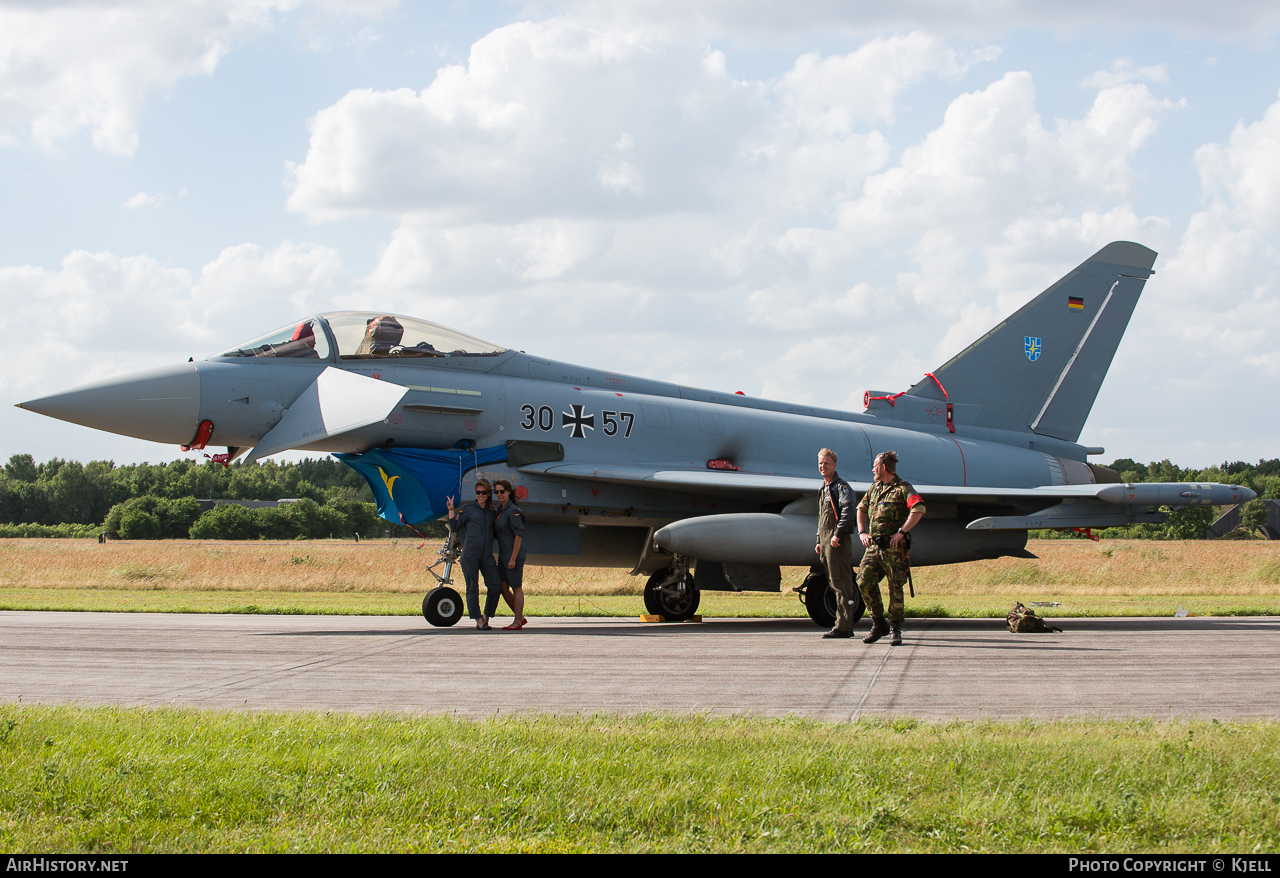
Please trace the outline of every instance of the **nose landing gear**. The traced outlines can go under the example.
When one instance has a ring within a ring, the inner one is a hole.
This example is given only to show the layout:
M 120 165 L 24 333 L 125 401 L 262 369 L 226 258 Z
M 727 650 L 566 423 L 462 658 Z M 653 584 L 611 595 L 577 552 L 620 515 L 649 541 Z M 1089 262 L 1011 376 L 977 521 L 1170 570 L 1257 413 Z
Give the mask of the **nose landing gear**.
M 437 587 L 428 592 L 423 600 L 422 611 L 425 618 L 431 625 L 439 627 L 451 627 L 462 618 L 464 609 L 462 598 L 457 591 L 450 587 L 452 570 L 460 555 L 460 544 L 456 533 L 451 532 L 446 542 L 439 550 L 437 562 L 426 569 L 437 580 Z M 438 573 L 434 568 L 443 563 L 443 573 Z
M 463 604 L 461 596 L 452 588 L 445 586 L 439 586 L 427 593 L 423 600 L 422 611 L 425 618 L 431 625 L 439 627 L 450 627 L 457 623 L 463 616 Z

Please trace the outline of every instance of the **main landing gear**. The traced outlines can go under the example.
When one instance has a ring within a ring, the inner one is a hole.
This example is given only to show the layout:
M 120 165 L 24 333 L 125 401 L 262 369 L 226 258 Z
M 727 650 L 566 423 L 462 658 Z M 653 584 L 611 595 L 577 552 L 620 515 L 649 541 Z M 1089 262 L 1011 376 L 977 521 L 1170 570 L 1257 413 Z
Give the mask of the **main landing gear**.
M 687 560 L 676 556 L 673 566 L 664 568 L 656 572 L 648 579 L 644 593 L 644 602 L 648 614 L 661 616 L 670 622 L 687 621 L 695 615 L 700 601 L 700 592 L 694 584 Z
M 814 623 L 824 628 L 831 628 L 836 624 L 837 604 L 838 597 L 835 590 L 831 588 L 824 572 L 814 567 L 797 591 L 810 616 Z M 851 610 L 853 624 L 857 624 L 864 615 L 865 607 L 861 594 L 855 590 Z

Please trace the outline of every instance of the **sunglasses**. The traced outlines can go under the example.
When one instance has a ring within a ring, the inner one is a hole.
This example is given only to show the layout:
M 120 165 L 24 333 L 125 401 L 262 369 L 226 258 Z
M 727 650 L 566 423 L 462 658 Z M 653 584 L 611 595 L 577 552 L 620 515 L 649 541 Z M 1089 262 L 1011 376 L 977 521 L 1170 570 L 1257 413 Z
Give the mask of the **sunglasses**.
M 508 493 L 505 489 L 497 488 L 499 489 L 495 489 L 495 493 L 501 494 L 505 494 Z
M 487 496 L 491 493 L 488 491 L 478 490 L 474 493 L 478 496 Z

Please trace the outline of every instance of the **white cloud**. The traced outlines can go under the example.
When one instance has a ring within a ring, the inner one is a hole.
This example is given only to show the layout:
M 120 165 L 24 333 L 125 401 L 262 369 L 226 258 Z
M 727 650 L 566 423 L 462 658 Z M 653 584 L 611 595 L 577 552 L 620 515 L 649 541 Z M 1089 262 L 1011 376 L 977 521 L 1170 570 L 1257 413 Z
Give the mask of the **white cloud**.
M 157 350 L 176 358 L 178 348 L 173 333 L 176 300 L 191 293 L 191 279 L 187 270 L 167 268 L 149 257 L 117 257 L 111 254 L 79 251 L 68 254 L 57 271 L 23 265 L 0 269 L 0 306 L 5 311 L 4 344 L 0 346 L 0 368 L 12 389 L 26 397 L 72 383 L 67 377 L 126 371 L 153 364 Z
M 999 47 L 988 46 L 965 53 L 952 49 L 938 36 L 920 30 L 906 35 L 873 38 L 853 52 L 823 58 L 816 50 L 802 55 L 782 78 L 779 88 L 792 124 L 802 124 L 836 133 L 848 131 L 854 122 L 892 122 L 895 116 L 895 102 L 905 88 L 930 76 L 959 79 L 975 64 L 996 60 L 1000 53 Z
M 764 187 L 766 196 L 786 198 L 789 208 L 806 209 L 811 199 L 851 192 L 888 157 L 884 135 L 870 126 L 894 120 L 894 100 L 909 86 L 931 77 L 953 78 L 999 54 L 992 46 L 961 52 L 924 33 L 875 39 L 849 54 L 826 57 L 806 53 L 777 84 L 737 81 L 727 76 L 723 54 L 686 40 L 663 41 L 644 32 L 598 30 L 569 19 L 510 24 L 475 42 L 466 66 L 445 67 L 422 92 L 354 90 L 312 119 L 310 147 L 305 162 L 290 166 L 290 207 L 315 220 L 378 212 L 440 224 L 526 220 L 534 216 L 621 218 L 645 214 L 721 210 Z
M 1197 362 L 1199 374 L 1213 385 L 1230 384 L 1232 371 L 1242 362 L 1272 381 L 1280 377 L 1280 255 L 1280 209 L 1271 201 L 1280 194 L 1280 104 L 1277 100 L 1253 125 L 1238 124 L 1227 142 L 1202 145 L 1195 156 L 1205 194 L 1209 201 L 1207 208 L 1194 214 L 1166 270 L 1169 306 L 1159 314 L 1161 324 L 1184 341 L 1189 359 Z
M 783 4 L 768 0 L 704 0 L 695 4 L 681 0 L 553 0 L 544 4 L 556 10 L 571 10 L 575 16 L 613 27 L 643 27 L 671 35 L 728 36 L 747 43 L 772 45 L 798 41 L 815 34 L 854 36 L 921 27 L 940 32 L 977 38 L 997 37 L 1017 28 L 1051 28 L 1065 35 L 1091 29 L 1147 32 L 1156 29 L 1189 37 L 1211 36 L 1263 43 L 1280 27 L 1280 9 L 1267 0 L 1239 0 L 1226 13 L 1221 7 L 1192 0 L 1117 3 L 1106 0 L 1081 0 L 1071 3 L 1048 3 L 1032 0 L 902 0 L 891 4 L 872 0 L 813 0 L 800 4 Z
M 204 266 L 199 279 L 192 287 L 189 301 L 183 303 L 183 317 L 178 330 L 193 342 L 214 349 L 238 341 L 249 325 L 262 326 L 262 331 L 302 315 L 331 308 L 334 300 L 334 279 L 342 269 L 337 250 L 310 244 L 286 242 L 269 251 L 255 244 L 243 244 L 227 248 L 213 261 Z
M 1124 85 L 1102 89 L 1083 120 L 1058 120 L 1052 128 L 1044 125 L 1035 107 L 1035 84 L 1029 72 L 1011 72 L 983 90 L 958 96 L 947 109 L 942 124 L 917 145 L 906 149 L 898 166 L 867 180 L 865 197 L 844 206 L 840 227 L 865 240 L 881 241 L 931 227 L 962 229 L 967 240 L 992 239 L 1014 218 L 1036 215 L 1057 218 L 1085 207 L 1130 196 L 1133 154 L 1155 132 L 1159 116 L 1176 105 L 1154 97 L 1145 85 Z
M 329 15 L 376 15 L 386 8 L 387 2 L 358 3 L 327 0 L 309 5 L 305 0 L 118 0 L 114 2 L 73 2 L 0 5 L 0 146 L 30 143 L 47 150 L 86 130 L 96 148 L 112 155 L 133 155 L 138 145 L 138 128 L 144 104 L 150 97 L 166 93 L 182 77 L 212 74 L 222 58 L 237 44 L 271 26 L 277 14 L 310 5 Z
M 804 274 L 792 272 L 751 294 L 751 319 L 774 325 L 801 325 L 819 307 L 834 316 L 901 328 L 944 320 L 951 324 L 931 346 L 936 366 L 1049 284 L 1065 259 L 1078 261 L 1109 240 L 1134 238 L 1158 244 L 1170 239 L 1166 221 L 1136 216 L 1129 204 L 1135 152 L 1155 133 L 1159 116 L 1175 105 L 1153 97 L 1144 84 L 1102 88 L 1085 118 L 1044 125 L 1036 109 L 1034 80 L 1027 72 L 1011 72 L 982 90 L 958 96 L 946 110 L 941 125 L 904 151 L 897 165 L 867 177 L 860 193 L 837 204 L 838 222 L 828 228 L 792 228 L 777 239 L 778 254 L 804 253 Z M 874 256 L 895 266 L 892 274 L 868 266 Z M 865 282 L 850 287 L 844 279 L 861 271 Z
M 1145 81 L 1155 83 L 1167 83 L 1169 79 L 1166 64 L 1160 64 L 1134 69 L 1132 59 L 1122 58 L 1114 61 L 1110 70 L 1098 71 L 1084 78 L 1081 84 L 1084 88 L 1104 89 L 1139 81 Z
M 525 220 L 535 216 L 631 215 L 637 212 L 702 209 L 720 199 L 733 169 L 746 159 L 738 150 L 743 132 L 756 122 L 754 88 L 732 81 L 703 49 L 656 44 L 642 33 L 594 30 L 563 20 L 509 24 L 474 43 L 466 66 L 445 66 L 422 92 L 354 90 L 312 119 L 308 158 L 290 169 L 294 189 L 288 205 L 315 220 L 361 212 L 384 212 L 448 223 Z
M 163 193 L 149 194 L 143 191 L 139 192 L 127 199 L 122 205 L 123 208 L 130 210 L 145 206 L 158 206 L 168 199 Z
M 1280 431 L 1280 409 L 1273 404 L 1275 382 L 1280 378 L 1280 333 L 1280 216 L 1270 200 L 1277 192 L 1276 144 L 1280 133 L 1280 100 L 1253 124 L 1238 124 L 1225 143 L 1208 143 L 1195 152 L 1207 206 L 1194 214 L 1159 262 L 1095 409 L 1095 421 L 1111 425 L 1107 442 L 1115 448 L 1162 444 L 1178 459 L 1205 464 L 1227 459 L 1275 457 L 1275 437 Z
M 1205 192 L 1231 213 L 1233 222 L 1246 227 L 1253 226 L 1270 231 L 1280 231 L 1280 148 L 1280 102 L 1271 105 L 1262 119 L 1248 126 L 1238 122 L 1227 144 L 1209 143 L 1197 150 L 1195 158 Z
M 320 246 L 284 243 L 270 250 L 248 244 L 227 248 L 194 278 L 186 269 L 168 267 L 148 256 L 120 257 L 108 252 L 70 252 L 56 269 L 27 266 L 0 267 L 0 309 L 6 316 L 0 327 L 0 368 L 11 403 L 37 398 L 92 381 L 214 354 L 311 312 L 332 309 L 333 278 L 340 270 L 336 252 Z M 159 446 L 104 434 L 5 406 L 0 408 L 0 459 L 21 452 L 78 459 L 170 459 L 178 455 L 177 447 Z
M 862 411 L 864 392 L 870 389 L 896 391 L 906 389 L 934 365 L 920 356 L 920 351 L 912 347 L 913 337 L 902 333 L 863 332 L 858 334 L 855 344 L 846 333 L 822 335 L 796 344 L 765 366 L 757 369 L 757 375 L 763 386 L 762 395 L 802 403 L 851 411 Z M 873 386 L 867 382 L 872 375 L 878 383 Z
M 198 281 L 185 269 L 167 267 L 147 256 L 120 257 L 110 253 L 77 251 L 67 255 L 56 271 L 28 265 L 0 268 L 0 308 L 6 315 L 0 347 L 0 369 L 11 391 L 23 399 L 66 388 L 72 384 L 176 361 L 195 355 L 206 355 L 310 311 L 331 307 L 333 278 L 340 269 L 336 253 L 323 247 L 285 243 L 270 251 L 248 244 L 229 248 L 203 268 Z

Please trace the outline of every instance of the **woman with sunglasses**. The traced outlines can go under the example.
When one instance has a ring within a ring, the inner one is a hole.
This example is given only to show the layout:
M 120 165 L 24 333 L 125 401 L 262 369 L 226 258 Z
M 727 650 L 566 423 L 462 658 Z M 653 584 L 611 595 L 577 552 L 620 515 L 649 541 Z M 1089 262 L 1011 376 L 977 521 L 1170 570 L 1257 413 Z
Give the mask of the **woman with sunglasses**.
M 504 594 L 512 608 L 515 618 L 512 624 L 505 626 L 504 630 L 520 630 L 528 622 L 523 614 L 524 598 L 522 588 L 523 568 L 526 554 L 524 544 L 525 529 L 522 512 L 512 499 L 514 491 L 512 484 L 503 478 L 494 482 L 494 497 L 498 504 L 494 527 L 494 531 L 499 547 L 498 569 L 505 586 Z
M 475 487 L 476 501 L 455 509 L 452 495 L 446 499 L 449 528 L 456 533 L 461 532 L 462 552 L 460 559 L 466 585 L 466 600 L 470 618 L 476 621 L 476 630 L 490 630 L 489 620 L 496 610 L 501 591 L 501 582 L 493 554 L 495 511 L 491 501 L 492 489 L 488 480 L 479 479 Z M 484 613 L 479 612 L 479 577 L 482 573 L 487 591 Z

